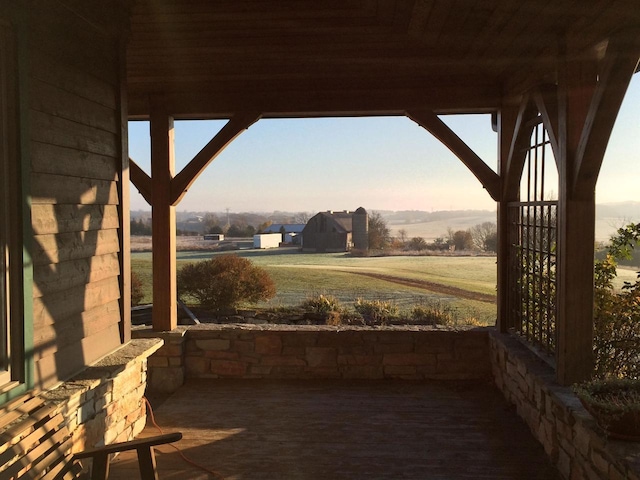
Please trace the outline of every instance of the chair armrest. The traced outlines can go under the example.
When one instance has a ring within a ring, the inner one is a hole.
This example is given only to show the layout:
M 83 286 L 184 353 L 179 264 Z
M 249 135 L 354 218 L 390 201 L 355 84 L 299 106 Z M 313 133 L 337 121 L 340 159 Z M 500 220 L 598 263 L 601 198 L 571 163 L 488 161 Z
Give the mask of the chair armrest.
M 182 438 L 182 433 L 176 432 L 157 436 L 116 443 L 100 447 L 85 450 L 74 454 L 75 459 L 85 458 L 111 454 L 113 453 L 143 448 L 147 448 L 158 445 L 175 442 Z

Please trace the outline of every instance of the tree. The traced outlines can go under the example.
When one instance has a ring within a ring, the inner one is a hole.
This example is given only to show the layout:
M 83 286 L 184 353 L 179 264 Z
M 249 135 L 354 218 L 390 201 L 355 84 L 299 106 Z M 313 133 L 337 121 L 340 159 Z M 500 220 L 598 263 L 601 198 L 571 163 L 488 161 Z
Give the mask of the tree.
M 484 222 L 474 226 L 469 230 L 472 237 L 474 247 L 479 250 L 484 251 L 497 251 L 497 225 L 493 222 Z
M 294 223 L 301 224 L 306 224 L 309 220 L 310 218 L 314 216 L 314 215 L 308 212 L 299 212 L 294 215 Z
M 473 248 L 473 239 L 471 233 L 468 231 L 459 230 L 453 233 L 453 244 L 456 250 L 469 250 Z
M 235 308 L 242 303 L 254 303 L 272 298 L 276 292 L 274 283 L 266 271 L 260 267 L 254 266 L 250 260 L 234 255 L 219 255 L 210 260 L 187 264 L 180 269 L 177 275 L 178 293 L 195 299 L 201 306 L 213 309 Z
M 141 279 L 136 272 L 131 271 L 131 302 L 132 306 L 136 306 L 140 304 L 144 297 L 145 296 L 143 283 Z
M 398 238 L 401 243 L 404 244 L 407 242 L 408 236 L 406 229 L 402 229 L 398 230 Z
M 369 214 L 368 225 L 369 248 L 379 250 L 385 249 L 389 245 L 391 238 L 389 229 L 385 220 L 379 212 L 374 211 Z
M 409 249 L 412 250 L 419 251 L 426 250 L 428 245 L 427 244 L 426 240 L 422 237 L 413 237 L 409 242 Z

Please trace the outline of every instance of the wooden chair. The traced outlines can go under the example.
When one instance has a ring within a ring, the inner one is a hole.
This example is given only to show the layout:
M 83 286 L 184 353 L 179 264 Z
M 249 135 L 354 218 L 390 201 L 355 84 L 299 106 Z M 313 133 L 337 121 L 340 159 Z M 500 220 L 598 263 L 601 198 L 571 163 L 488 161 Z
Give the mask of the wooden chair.
M 46 402 L 43 398 L 26 395 L 12 401 L 0 410 L 0 479 L 5 480 L 41 479 L 46 480 L 65 480 L 80 479 L 103 480 L 108 479 L 109 467 L 109 454 L 137 449 L 139 466 L 142 480 L 158 480 L 153 446 L 179 441 L 182 437 L 182 433 L 171 433 L 148 438 L 117 443 L 72 454 L 72 436 L 58 405 Z M 90 476 L 82 464 L 80 460 L 92 457 L 93 462 Z

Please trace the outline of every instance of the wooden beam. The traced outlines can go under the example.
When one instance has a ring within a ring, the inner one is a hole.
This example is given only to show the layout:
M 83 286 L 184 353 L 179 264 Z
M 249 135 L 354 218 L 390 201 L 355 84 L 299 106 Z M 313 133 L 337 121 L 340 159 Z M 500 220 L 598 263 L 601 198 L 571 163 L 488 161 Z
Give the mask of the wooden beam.
M 520 105 L 513 129 L 513 133 L 510 137 L 511 141 L 508 152 L 505 165 L 501 166 L 501 176 L 503 192 L 503 198 L 508 201 L 516 200 L 519 196 L 520 182 L 529 145 L 532 132 L 534 127 L 530 122 L 539 114 L 533 105 L 529 96 L 525 95 L 522 99 Z
M 518 107 L 505 105 L 498 113 L 498 163 L 501 180 L 503 182 L 501 192 L 502 196 L 498 202 L 497 209 L 497 317 L 496 326 L 500 332 L 505 333 L 509 325 L 508 319 L 510 314 L 510 266 L 509 261 L 511 253 L 509 230 L 510 228 L 508 203 L 511 199 L 505 195 L 508 190 L 504 186 L 505 178 L 507 178 L 507 166 L 513 137 L 516 133 L 516 123 L 518 116 Z
M 151 164 L 153 185 L 152 190 L 152 232 L 153 294 L 152 322 L 154 331 L 170 331 L 177 327 L 176 239 L 176 222 L 175 209 L 170 198 L 172 181 L 175 167 L 173 118 L 168 115 L 162 108 L 162 104 L 160 100 L 151 115 Z
M 407 116 L 424 128 L 437 138 L 459 158 L 476 177 L 494 200 L 498 201 L 501 197 L 500 192 L 500 178 L 480 157 L 445 124 L 440 120 L 436 114 L 431 111 L 423 110 L 411 110 L 407 112 Z
M 139 192 L 150 205 L 152 204 L 152 181 L 151 177 L 138 166 L 133 159 L 129 158 L 129 163 L 128 161 L 130 179 Z
M 176 84 L 166 85 L 168 93 L 164 95 L 166 109 L 176 118 L 230 118 L 236 111 L 262 111 L 262 118 L 371 115 L 402 115 L 409 109 L 434 111 L 438 113 L 459 113 L 490 112 L 499 109 L 501 100 L 501 87 L 497 84 L 471 80 L 465 85 L 455 84 L 452 78 L 449 83 L 425 80 L 416 86 L 403 85 L 385 86 L 380 85 L 357 86 L 346 80 L 334 88 L 326 86 L 321 80 L 301 82 L 286 89 L 275 84 L 266 84 L 243 83 L 241 87 L 224 83 L 188 84 Z M 147 119 L 150 111 L 148 89 L 154 85 L 129 83 L 129 118 Z
M 558 77 L 559 119 L 559 146 L 560 154 L 558 158 L 559 192 L 557 223 L 556 297 L 556 373 L 558 382 L 565 385 L 586 380 L 591 376 L 593 367 L 593 273 L 595 218 L 595 191 L 591 192 L 590 198 L 580 200 L 574 199 L 572 187 L 578 141 L 582 130 L 594 79 L 578 55 L 566 49 L 563 45 Z
M 556 85 L 547 84 L 537 87 L 533 92 L 533 99 L 539 112 L 540 112 L 544 126 L 549 138 L 556 163 L 560 155 L 558 136 L 559 121 L 558 114 L 558 94 Z
M 202 172 L 238 135 L 248 128 L 260 118 L 260 114 L 255 113 L 235 114 L 229 121 L 215 136 L 182 170 L 171 182 L 171 193 L 170 200 L 172 205 L 177 205 L 187 192 L 188 189 Z
M 576 153 L 576 162 L 572 180 L 572 187 L 576 196 L 580 198 L 588 197 L 591 191 L 595 189 L 596 182 L 608 143 L 615 121 L 632 76 L 636 70 L 640 56 L 640 32 L 636 30 L 622 32 L 610 40 L 606 50 L 605 57 L 591 101 Z
M 120 150 L 118 161 L 118 192 L 119 241 L 120 247 L 119 251 L 120 277 L 120 300 L 119 304 L 121 317 L 120 324 L 120 335 L 123 345 L 131 340 L 131 259 L 130 236 L 130 210 L 129 157 L 127 107 L 126 84 L 126 42 L 121 39 L 119 47 L 120 64 L 119 71 L 118 105 L 119 135 Z

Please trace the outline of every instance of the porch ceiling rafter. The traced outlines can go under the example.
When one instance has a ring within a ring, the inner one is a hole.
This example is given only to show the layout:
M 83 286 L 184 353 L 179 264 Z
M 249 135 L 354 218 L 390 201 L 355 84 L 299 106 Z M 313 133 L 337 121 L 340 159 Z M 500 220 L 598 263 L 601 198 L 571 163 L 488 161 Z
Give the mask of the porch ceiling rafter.
M 500 198 L 500 178 L 475 152 L 432 111 L 420 110 L 411 110 L 406 113 L 408 117 L 427 130 L 438 139 L 458 157 L 476 177 L 494 200 L 498 201 Z

